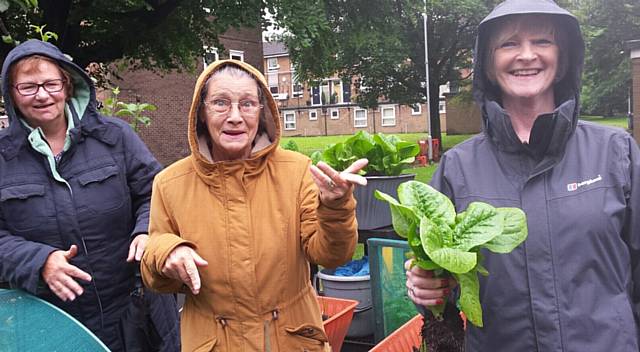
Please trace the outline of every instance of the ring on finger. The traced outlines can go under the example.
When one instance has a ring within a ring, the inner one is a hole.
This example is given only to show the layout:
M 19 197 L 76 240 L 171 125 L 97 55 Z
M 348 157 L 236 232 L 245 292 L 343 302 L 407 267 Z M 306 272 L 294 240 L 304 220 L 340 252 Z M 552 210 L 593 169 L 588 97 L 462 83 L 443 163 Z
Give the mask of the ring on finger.
M 331 179 L 329 179 L 326 183 L 326 184 L 329 189 L 334 189 L 336 186 L 335 182 Z

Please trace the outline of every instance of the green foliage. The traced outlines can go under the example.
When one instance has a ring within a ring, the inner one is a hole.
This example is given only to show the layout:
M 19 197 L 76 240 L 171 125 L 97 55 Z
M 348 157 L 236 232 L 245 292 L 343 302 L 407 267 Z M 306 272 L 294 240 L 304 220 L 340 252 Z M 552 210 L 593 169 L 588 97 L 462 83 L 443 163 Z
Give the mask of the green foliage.
M 0 0 L 0 13 L 4 15 L 0 18 L 0 26 L 1 38 L 3 43 L 9 45 L 11 48 L 20 44 L 20 42 L 14 38 L 9 30 L 6 26 L 2 18 L 9 9 L 15 9 L 19 12 L 29 12 L 38 9 L 38 0 Z M 10 6 L 13 4 L 15 6 Z
M 420 151 L 418 144 L 400 140 L 397 136 L 380 133 L 371 135 L 363 130 L 342 142 L 328 146 L 322 153 L 319 152 L 312 154 L 311 158 L 315 162 L 322 160 L 337 170 L 343 170 L 357 160 L 362 158 L 366 158 L 370 161 L 363 171 L 368 175 L 375 175 L 396 176 L 415 161 L 415 157 Z
M 627 112 L 627 101 L 631 87 L 631 72 L 629 54 L 625 49 L 627 41 L 640 38 L 640 3 L 636 0 L 580 0 L 572 3 L 574 11 L 581 21 L 586 47 L 585 67 L 583 78 L 582 109 L 585 113 L 608 116 Z
M 298 152 L 300 152 L 300 150 L 298 146 L 295 141 L 291 140 L 290 140 L 282 146 L 283 149 Z
M 44 32 L 44 27 L 46 27 L 46 24 L 41 26 L 32 25 L 28 26 L 33 29 L 36 33 L 40 35 L 40 40 L 44 41 L 42 42 L 48 42 L 52 37 L 54 40 L 58 40 L 58 36 L 56 33 L 49 31 Z
M 120 93 L 119 87 L 116 87 L 111 90 L 111 96 L 103 101 L 103 105 L 100 111 L 103 115 L 112 116 L 124 117 L 128 118 L 130 125 L 137 134 L 140 130 L 141 126 L 149 126 L 151 122 L 151 117 L 145 116 L 145 112 L 150 111 L 154 111 L 157 109 L 154 105 L 146 103 L 126 103 L 118 100 L 118 96 Z
M 92 62 L 110 63 L 122 59 L 131 67 L 164 71 L 172 69 L 194 70 L 198 59 L 204 54 L 204 46 L 217 47 L 221 55 L 225 50 L 218 37 L 230 29 L 242 27 L 257 28 L 268 25 L 269 20 L 263 18 L 265 11 L 276 13 L 276 22 L 300 38 L 314 38 L 329 29 L 323 15 L 322 1 L 292 0 L 188 0 L 173 1 L 139 0 L 97 0 L 93 1 L 59 0 L 40 1 L 39 8 L 18 6 L 12 4 L 37 4 L 37 0 L 0 0 L 0 9 L 7 8 L 3 14 L 8 30 L 18 40 L 23 40 L 31 35 L 29 25 L 47 25 L 48 29 L 60 35 L 58 44 L 64 52 L 70 54 L 82 68 Z
M 479 298 L 479 287 L 478 274 L 489 275 L 482 265 L 483 258 L 479 252 L 482 247 L 496 253 L 509 253 L 526 239 L 528 233 L 525 213 L 517 208 L 495 208 L 488 204 L 480 202 L 472 202 L 463 213 L 456 214 L 454 206 L 446 196 L 429 186 L 418 181 L 408 181 L 398 187 L 399 202 L 389 195 L 376 191 L 376 197 L 390 204 L 394 230 L 400 236 L 406 238 L 415 258 L 415 264 L 426 270 L 433 270 L 440 276 L 446 273 L 454 276 L 460 286 L 460 296 L 457 303 L 470 322 L 479 327 L 483 325 L 481 308 Z M 443 305 L 430 307 L 435 317 L 441 317 L 444 307 Z
M 469 67 L 478 23 L 488 12 L 488 8 L 494 1 L 474 0 L 363 0 L 325 0 L 324 12 L 319 15 L 329 24 L 315 36 L 300 37 L 295 32 L 284 37 L 299 79 L 303 81 L 321 80 L 336 74 L 348 80 L 352 77 L 360 77 L 355 86 L 358 93 L 354 98 L 359 105 L 365 107 L 376 107 L 380 98 L 397 103 L 407 105 L 425 101 L 425 55 L 423 19 L 422 14 L 426 10 L 428 17 L 428 31 L 431 121 L 433 136 L 440 139 L 438 109 L 439 85 L 460 80 L 459 68 Z

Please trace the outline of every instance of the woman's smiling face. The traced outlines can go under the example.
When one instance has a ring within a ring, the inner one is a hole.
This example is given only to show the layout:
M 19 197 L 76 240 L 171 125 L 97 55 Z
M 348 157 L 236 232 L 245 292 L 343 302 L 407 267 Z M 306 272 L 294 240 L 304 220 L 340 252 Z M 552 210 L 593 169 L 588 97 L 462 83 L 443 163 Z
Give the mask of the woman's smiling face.
M 42 60 L 25 61 L 18 62 L 12 71 L 12 90 L 11 94 L 16 108 L 20 111 L 23 117 L 30 126 L 34 128 L 39 127 L 47 128 L 49 126 L 66 126 L 64 112 L 67 95 L 66 88 L 56 92 L 48 92 L 43 86 L 39 86 L 35 94 L 25 96 L 19 93 L 16 87 L 21 84 L 30 83 L 41 84 L 52 81 L 64 79 L 61 69 L 56 65 L 50 62 Z
M 506 23 L 495 32 L 495 36 L 499 38 L 495 43 L 493 58 L 493 65 L 490 76 L 501 89 L 503 102 L 510 99 L 553 99 L 553 86 L 558 75 L 559 57 L 559 48 L 553 31 L 545 26 L 534 26 L 531 16 L 523 16 L 514 21 Z

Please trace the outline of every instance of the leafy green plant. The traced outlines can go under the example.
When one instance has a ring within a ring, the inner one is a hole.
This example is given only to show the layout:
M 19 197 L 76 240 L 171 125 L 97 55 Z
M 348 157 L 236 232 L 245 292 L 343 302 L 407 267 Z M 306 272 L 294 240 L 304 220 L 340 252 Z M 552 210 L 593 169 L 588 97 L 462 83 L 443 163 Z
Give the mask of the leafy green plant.
M 44 42 L 48 42 L 51 38 L 58 40 L 58 34 L 50 31 L 43 31 L 46 26 L 46 24 L 41 26 L 33 25 L 28 26 L 36 32 L 36 33 L 40 35 L 40 40 Z
M 393 228 L 398 235 L 407 239 L 414 256 L 414 264 L 425 270 L 433 270 L 437 276 L 451 275 L 457 280 L 460 290 L 457 305 L 471 323 L 479 327 L 483 327 L 482 314 L 479 298 L 479 286 L 478 273 L 487 276 L 488 272 L 482 265 L 483 257 L 479 250 L 485 248 L 496 253 L 509 253 L 526 239 L 528 233 L 525 213 L 517 208 L 497 208 L 482 202 L 472 202 L 463 213 L 456 214 L 454 206 L 446 196 L 426 184 L 415 181 L 407 181 L 398 187 L 399 202 L 387 194 L 376 191 L 376 197 L 389 203 L 391 209 Z M 435 317 L 441 319 L 445 304 L 428 307 Z
M 291 140 L 290 140 L 282 146 L 283 149 L 298 152 L 300 152 L 300 150 L 298 146 L 295 141 Z
M 136 133 L 140 131 L 140 126 L 149 126 L 151 122 L 151 118 L 144 115 L 145 112 L 150 111 L 154 111 L 157 109 L 155 105 L 144 103 L 126 103 L 118 100 L 118 96 L 120 93 L 119 87 L 111 88 L 111 96 L 103 101 L 103 104 L 100 112 L 105 115 L 109 116 L 128 117 L 131 126 Z
M 317 152 L 312 154 L 311 159 L 316 163 L 321 160 L 325 162 L 337 170 L 344 170 L 355 161 L 362 158 L 366 158 L 370 161 L 364 171 L 368 175 L 373 175 L 396 176 L 401 174 L 402 170 L 408 167 L 415 161 L 415 157 L 420 151 L 419 147 L 417 143 L 404 141 L 393 135 L 386 135 L 382 133 L 371 135 L 365 131 L 361 131 L 343 142 L 330 145 L 322 152 Z

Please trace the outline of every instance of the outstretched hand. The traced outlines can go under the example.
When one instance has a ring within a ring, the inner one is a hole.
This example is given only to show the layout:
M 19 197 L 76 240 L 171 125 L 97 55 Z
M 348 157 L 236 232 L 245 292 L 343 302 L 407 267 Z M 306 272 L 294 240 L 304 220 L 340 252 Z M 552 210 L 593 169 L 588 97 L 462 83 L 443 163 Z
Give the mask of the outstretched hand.
M 208 265 L 208 262 L 198 255 L 194 249 L 185 245 L 180 245 L 172 251 L 166 260 L 161 273 L 166 276 L 183 282 L 191 291 L 195 295 L 199 293 L 201 286 L 201 282 L 198 267 L 203 267 Z
M 68 251 L 58 250 L 50 253 L 44 264 L 41 275 L 43 279 L 53 293 L 63 301 L 73 301 L 78 296 L 83 295 L 83 289 L 76 280 L 91 281 L 91 276 L 87 273 L 68 262 L 77 255 L 77 245 L 71 245 Z
M 318 162 L 317 166 L 311 165 L 310 170 L 312 178 L 320 190 L 320 199 L 323 203 L 334 200 L 339 199 L 352 192 L 355 184 L 365 186 L 368 180 L 357 173 L 368 164 L 368 159 L 359 159 L 352 164 L 342 172 L 337 171 L 327 164 L 323 162 Z

